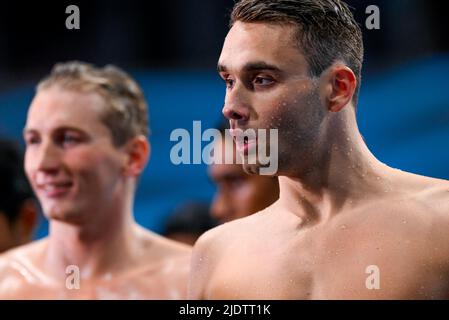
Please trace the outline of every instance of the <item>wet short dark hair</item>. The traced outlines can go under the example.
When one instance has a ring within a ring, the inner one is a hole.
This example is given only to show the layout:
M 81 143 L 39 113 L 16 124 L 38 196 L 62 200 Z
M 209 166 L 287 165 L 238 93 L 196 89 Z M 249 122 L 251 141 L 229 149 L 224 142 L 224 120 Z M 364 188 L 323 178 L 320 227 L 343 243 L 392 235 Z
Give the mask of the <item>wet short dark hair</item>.
M 347 4 L 339 0 L 241 0 L 235 4 L 231 14 L 230 27 L 237 21 L 249 23 L 264 23 L 287 24 L 295 25 L 297 29 L 296 35 L 300 50 L 304 54 L 309 66 L 309 72 L 311 76 L 318 76 L 337 60 L 343 61 L 354 73 L 357 79 L 357 86 L 353 97 L 354 105 L 356 107 L 361 83 L 361 72 L 363 60 L 363 42 L 361 30 Z
M 25 201 L 32 199 L 34 199 L 34 195 L 25 175 L 23 167 L 23 155 L 17 143 L 9 140 L 0 138 L 0 213 L 5 215 L 10 223 L 14 223 L 18 217 L 21 208 Z

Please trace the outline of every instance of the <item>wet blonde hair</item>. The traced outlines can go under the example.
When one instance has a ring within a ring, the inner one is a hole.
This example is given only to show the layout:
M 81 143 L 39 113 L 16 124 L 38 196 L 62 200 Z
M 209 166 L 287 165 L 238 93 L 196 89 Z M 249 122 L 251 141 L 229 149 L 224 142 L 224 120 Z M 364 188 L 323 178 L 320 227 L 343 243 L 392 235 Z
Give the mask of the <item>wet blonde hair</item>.
M 148 108 L 142 91 L 138 84 L 126 73 L 119 68 L 112 65 L 108 65 L 102 68 L 95 67 L 94 65 L 78 61 L 69 61 L 71 62 L 58 63 L 54 66 L 50 74 L 37 84 L 37 92 L 55 86 L 57 86 L 63 89 L 85 92 L 94 92 L 99 94 L 104 98 L 106 108 L 101 120 L 110 130 L 112 136 L 112 140 L 115 146 L 121 146 L 130 139 L 141 134 L 148 138 L 149 133 L 148 122 Z

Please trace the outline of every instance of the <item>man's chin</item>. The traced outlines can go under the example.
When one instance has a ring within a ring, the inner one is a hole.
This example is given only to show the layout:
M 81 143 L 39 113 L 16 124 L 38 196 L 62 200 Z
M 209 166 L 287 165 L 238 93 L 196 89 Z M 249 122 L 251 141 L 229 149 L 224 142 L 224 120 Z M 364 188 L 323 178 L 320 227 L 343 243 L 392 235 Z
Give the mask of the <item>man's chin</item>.
M 54 205 L 52 208 L 48 208 L 46 211 L 44 208 L 44 215 L 48 220 L 52 220 L 71 224 L 81 224 L 83 220 L 82 215 L 79 211 L 73 208 L 55 207 Z

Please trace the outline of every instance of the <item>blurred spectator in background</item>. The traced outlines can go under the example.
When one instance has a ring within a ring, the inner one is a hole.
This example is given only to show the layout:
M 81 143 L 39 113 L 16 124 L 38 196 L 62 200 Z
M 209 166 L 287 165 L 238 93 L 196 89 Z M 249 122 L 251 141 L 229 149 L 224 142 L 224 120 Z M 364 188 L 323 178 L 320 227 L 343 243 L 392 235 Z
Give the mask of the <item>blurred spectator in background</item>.
M 14 142 L 0 138 L 0 237 L 0 253 L 12 248 L 26 243 L 31 241 L 33 230 L 37 223 L 38 211 L 37 203 L 35 203 L 33 193 L 24 174 L 23 165 L 23 157 L 18 147 Z
M 258 175 L 250 175 L 244 172 L 242 165 L 234 161 L 234 164 L 224 164 L 224 153 L 231 152 L 236 157 L 235 145 L 233 141 L 226 143 L 226 139 L 232 140 L 232 137 L 224 131 L 228 128 L 228 122 L 223 121 L 219 127 L 221 133 L 222 139 L 216 143 L 214 150 L 220 152 L 217 156 L 223 158 L 222 164 L 215 163 L 210 165 L 208 171 L 210 177 L 217 186 L 216 192 L 212 203 L 211 210 L 211 215 L 221 223 L 227 222 L 253 214 L 267 207 L 276 201 L 279 197 L 279 185 L 277 177 Z
M 193 245 L 196 241 L 203 233 L 217 225 L 216 221 L 211 217 L 209 204 L 200 202 L 188 202 L 175 209 L 166 222 L 164 236 L 176 241 L 182 242 L 191 245 Z

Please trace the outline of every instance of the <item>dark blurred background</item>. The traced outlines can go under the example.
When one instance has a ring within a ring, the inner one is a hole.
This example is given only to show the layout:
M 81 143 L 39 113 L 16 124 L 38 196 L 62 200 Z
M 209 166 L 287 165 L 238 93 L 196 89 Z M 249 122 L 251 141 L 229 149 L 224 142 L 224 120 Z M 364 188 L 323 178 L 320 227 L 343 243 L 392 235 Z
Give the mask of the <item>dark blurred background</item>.
M 19 1 L 3 3 L 0 12 L 0 135 L 20 140 L 27 108 L 32 98 L 35 83 L 46 74 L 56 61 L 82 60 L 101 65 L 113 63 L 130 72 L 142 86 L 149 101 L 152 131 L 152 159 L 142 180 L 136 203 L 136 217 L 139 222 L 156 231 L 160 231 L 168 212 L 181 203 L 192 200 L 209 201 L 214 188 L 207 178 L 205 165 L 175 166 L 169 161 L 170 148 L 175 144 L 168 139 L 172 130 L 182 127 L 192 132 L 192 120 L 201 120 L 203 129 L 214 127 L 221 117 L 220 113 L 225 89 L 214 70 L 227 29 L 229 13 L 233 5 L 234 0 L 110 1 L 83 1 L 33 2 Z M 359 125 L 369 147 L 380 160 L 395 167 L 421 174 L 449 179 L 449 52 L 447 6 L 444 1 L 406 0 L 348 1 L 363 31 L 366 51 L 361 96 L 358 111 Z M 71 4 L 78 5 L 81 15 L 81 30 L 67 30 L 65 8 Z M 380 8 L 380 30 L 365 29 L 366 7 L 373 4 Z M 42 222 L 37 237 L 45 235 L 47 225 Z

